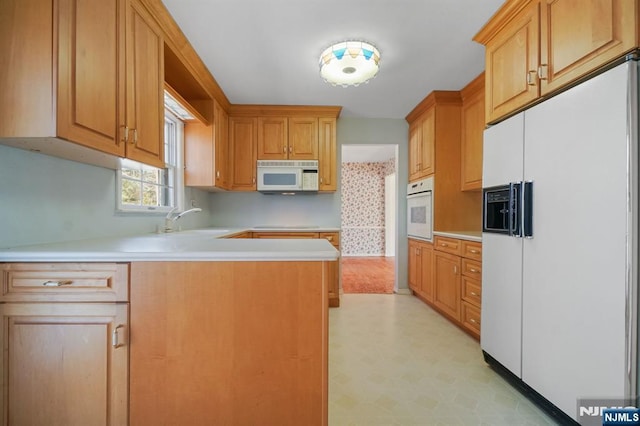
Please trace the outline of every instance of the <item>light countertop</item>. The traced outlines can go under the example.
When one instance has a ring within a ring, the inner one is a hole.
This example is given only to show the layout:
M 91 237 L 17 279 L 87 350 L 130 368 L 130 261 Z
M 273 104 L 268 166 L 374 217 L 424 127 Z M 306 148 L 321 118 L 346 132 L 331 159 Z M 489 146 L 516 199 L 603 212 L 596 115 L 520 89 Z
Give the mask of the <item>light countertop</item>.
M 93 239 L 26 246 L 4 249 L 0 249 L 0 262 L 112 262 L 135 261 L 309 261 L 336 260 L 340 254 L 326 239 L 281 239 L 276 241 L 271 239 L 228 239 L 223 237 L 254 230 L 254 228 L 207 228 L 169 233 L 155 234 L 145 234 L 137 236 Z M 340 230 L 337 228 L 303 228 L 307 232 L 326 232 Z M 282 228 L 269 228 L 270 231 L 298 231 L 303 229 Z M 255 231 L 267 231 L 263 227 Z

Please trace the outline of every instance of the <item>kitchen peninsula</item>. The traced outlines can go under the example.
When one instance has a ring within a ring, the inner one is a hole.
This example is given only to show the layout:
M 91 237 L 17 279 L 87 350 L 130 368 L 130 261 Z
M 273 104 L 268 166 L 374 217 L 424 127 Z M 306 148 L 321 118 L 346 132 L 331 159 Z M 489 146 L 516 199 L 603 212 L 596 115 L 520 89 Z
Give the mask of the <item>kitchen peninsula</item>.
M 5 349 L 2 356 L 3 395 L 0 402 L 7 423 L 37 423 L 46 418 L 62 419 L 63 423 L 74 424 L 74 419 L 94 419 L 96 423 L 125 424 L 327 424 L 327 343 L 328 277 L 340 253 L 324 239 L 226 239 L 247 230 L 203 230 L 40 245 L 0 250 L 0 281 L 3 291 L 0 306 L 4 324 L 0 333 Z M 64 404 L 71 395 L 82 396 L 82 404 Z M 45 403 L 34 398 L 45 393 L 52 398 Z

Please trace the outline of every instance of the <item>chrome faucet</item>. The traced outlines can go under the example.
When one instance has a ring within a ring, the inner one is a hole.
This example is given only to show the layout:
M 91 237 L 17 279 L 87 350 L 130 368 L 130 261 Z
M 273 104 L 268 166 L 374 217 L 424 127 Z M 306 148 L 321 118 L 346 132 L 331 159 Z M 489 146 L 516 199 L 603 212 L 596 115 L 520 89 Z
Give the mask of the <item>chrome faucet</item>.
M 200 212 L 203 210 L 200 208 L 193 208 L 182 212 L 178 214 L 174 217 L 171 217 L 176 208 L 173 208 L 167 215 L 165 219 L 165 227 L 164 232 L 175 232 L 174 226 L 176 221 L 185 215 L 194 212 Z

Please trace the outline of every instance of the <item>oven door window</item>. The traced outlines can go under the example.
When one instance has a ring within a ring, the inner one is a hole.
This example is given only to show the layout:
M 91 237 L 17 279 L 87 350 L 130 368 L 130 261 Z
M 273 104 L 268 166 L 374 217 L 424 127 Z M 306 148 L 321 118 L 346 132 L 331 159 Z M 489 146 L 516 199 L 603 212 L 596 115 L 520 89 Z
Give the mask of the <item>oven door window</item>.
M 408 235 L 414 237 L 431 240 L 432 236 L 432 192 L 426 192 L 418 194 L 407 196 L 407 209 L 408 221 L 407 225 Z

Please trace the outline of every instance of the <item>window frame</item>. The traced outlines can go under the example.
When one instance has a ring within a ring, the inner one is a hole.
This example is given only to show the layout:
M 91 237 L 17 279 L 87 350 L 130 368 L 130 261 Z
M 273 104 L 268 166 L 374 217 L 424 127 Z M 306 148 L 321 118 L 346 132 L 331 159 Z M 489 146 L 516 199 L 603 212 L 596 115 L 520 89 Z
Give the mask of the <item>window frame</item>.
M 130 160 L 120 158 L 116 172 L 116 210 L 118 213 L 133 214 L 139 214 L 143 213 L 148 214 L 165 215 L 173 211 L 180 211 L 184 210 L 185 187 L 184 182 L 184 122 L 169 110 L 165 108 L 163 128 L 165 151 L 165 164 L 168 169 L 169 180 L 174 180 L 173 191 L 173 199 L 167 206 L 151 206 L 124 204 L 122 201 L 122 183 L 124 179 L 122 175 L 122 171 L 129 163 L 138 164 L 145 168 L 157 169 L 157 168 Z M 171 122 L 175 129 L 175 165 L 167 164 L 166 160 L 171 157 L 171 153 L 167 151 L 168 144 L 166 132 L 167 122 Z

